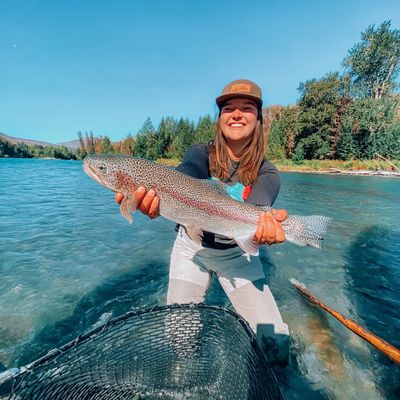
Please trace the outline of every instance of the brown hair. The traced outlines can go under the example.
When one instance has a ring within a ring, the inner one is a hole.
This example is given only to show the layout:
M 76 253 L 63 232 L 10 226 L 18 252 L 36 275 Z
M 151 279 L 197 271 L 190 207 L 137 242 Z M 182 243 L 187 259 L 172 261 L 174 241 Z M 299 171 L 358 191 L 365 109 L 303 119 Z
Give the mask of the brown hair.
M 246 186 L 254 184 L 257 177 L 264 158 L 265 145 L 263 131 L 262 114 L 261 107 L 258 107 L 258 120 L 255 130 L 240 159 L 237 174 L 238 172 L 240 182 Z M 209 156 L 210 170 L 212 175 L 222 180 L 226 180 L 230 178 L 230 173 L 231 161 L 227 149 L 226 141 L 221 128 L 220 119 L 218 117 L 216 124 L 216 135 L 215 139 L 210 146 Z

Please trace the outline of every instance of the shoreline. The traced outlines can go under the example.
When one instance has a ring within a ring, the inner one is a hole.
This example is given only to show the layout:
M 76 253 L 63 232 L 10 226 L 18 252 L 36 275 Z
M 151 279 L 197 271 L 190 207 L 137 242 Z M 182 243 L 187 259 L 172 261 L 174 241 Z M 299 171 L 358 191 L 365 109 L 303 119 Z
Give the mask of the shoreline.
M 337 168 L 338 161 L 329 164 L 337 166 L 328 167 L 330 165 L 318 166 L 318 163 L 323 163 L 318 160 L 316 165 L 315 160 L 309 160 L 311 165 L 303 164 L 298 166 L 281 164 L 278 160 L 270 160 L 281 173 L 297 173 L 314 174 L 337 175 L 364 176 L 391 177 L 400 178 L 400 171 L 395 171 L 392 163 L 391 167 L 388 163 L 381 163 L 379 164 L 385 168 L 375 169 L 368 169 L 364 168 L 367 166 L 364 162 L 360 162 L 358 166 L 346 168 Z M 83 160 L 69 159 L 63 159 L 48 157 L 0 157 L 3 159 L 25 159 L 48 160 L 77 161 L 81 161 Z M 180 163 L 177 159 L 160 159 L 155 162 L 174 167 Z M 343 162 L 344 165 L 347 162 Z
M 303 173 L 314 174 L 337 175 L 342 175 L 361 176 L 365 176 L 388 177 L 393 177 L 400 178 L 400 172 L 381 170 L 382 171 L 364 170 L 340 170 L 332 168 L 331 170 L 321 169 L 310 170 L 294 169 L 285 167 L 281 168 L 277 167 L 280 173 L 284 173 L 288 172 L 289 173 Z

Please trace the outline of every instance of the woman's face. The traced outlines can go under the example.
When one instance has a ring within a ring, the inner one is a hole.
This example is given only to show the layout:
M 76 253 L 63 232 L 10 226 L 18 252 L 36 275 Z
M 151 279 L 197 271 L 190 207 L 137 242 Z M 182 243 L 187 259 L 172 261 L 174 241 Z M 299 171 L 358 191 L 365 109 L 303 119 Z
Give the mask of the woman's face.
M 253 134 L 257 125 L 257 104 L 252 100 L 244 98 L 233 98 L 225 103 L 221 108 L 220 119 L 220 124 L 222 132 L 226 140 L 228 145 L 234 145 L 235 147 L 239 145 L 244 145 Z

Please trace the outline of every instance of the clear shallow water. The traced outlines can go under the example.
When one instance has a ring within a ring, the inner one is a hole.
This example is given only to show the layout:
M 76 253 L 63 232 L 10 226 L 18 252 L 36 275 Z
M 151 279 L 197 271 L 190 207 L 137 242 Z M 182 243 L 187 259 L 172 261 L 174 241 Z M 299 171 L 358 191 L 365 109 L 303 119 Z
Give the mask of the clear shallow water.
M 137 213 L 131 226 L 121 217 L 112 193 L 91 180 L 83 173 L 80 163 L 71 161 L 0 159 L 0 368 L 25 364 L 72 339 L 85 330 L 132 309 L 164 304 L 166 299 L 169 255 L 175 235 L 174 224 L 161 218 L 152 221 Z M 307 304 L 287 282 L 291 276 L 305 283 L 313 293 L 328 305 L 349 316 L 398 347 L 400 340 L 400 180 L 392 178 L 333 176 L 310 174 L 282 174 L 282 191 L 275 206 L 300 214 L 323 214 L 333 218 L 323 250 L 302 248 L 289 244 L 271 247 L 261 255 L 273 291 L 285 320 L 289 324 L 292 334 L 291 366 L 278 373 L 288 399 L 394 399 L 400 397 L 400 369 L 333 319 Z M 208 303 L 230 306 L 222 290 L 214 283 L 207 298 Z

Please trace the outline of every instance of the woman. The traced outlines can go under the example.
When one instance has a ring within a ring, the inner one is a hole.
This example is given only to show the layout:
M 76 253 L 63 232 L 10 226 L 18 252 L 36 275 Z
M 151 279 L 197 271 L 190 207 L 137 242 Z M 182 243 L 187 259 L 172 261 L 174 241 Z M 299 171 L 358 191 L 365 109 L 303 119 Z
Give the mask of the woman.
M 215 274 L 237 312 L 247 320 L 271 361 L 286 362 L 288 355 L 288 327 L 283 322 L 277 306 L 268 286 L 259 257 L 251 257 L 243 252 L 232 239 L 204 231 L 189 231 L 180 226 L 171 257 L 167 303 L 198 303 L 203 302 L 211 280 L 211 274 Z M 227 85 L 216 100 L 219 110 L 219 116 L 216 126 L 216 139 L 211 143 L 193 145 L 185 154 L 182 162 L 176 169 L 186 174 L 201 179 L 218 179 L 228 184 L 228 194 L 237 200 L 244 201 L 261 206 L 272 206 L 279 192 L 280 182 L 279 174 L 275 167 L 264 158 L 264 139 L 262 125 L 262 99 L 261 90 L 255 83 L 248 80 L 236 80 Z M 271 213 L 262 213 L 253 239 L 260 244 L 271 244 L 284 242 L 285 238 L 281 223 L 287 216 L 286 210 L 278 210 Z M 151 188 L 146 194 L 145 188 L 140 187 L 134 193 L 142 212 L 154 219 L 158 214 L 159 199 Z M 124 195 L 117 193 L 116 200 L 120 203 Z

